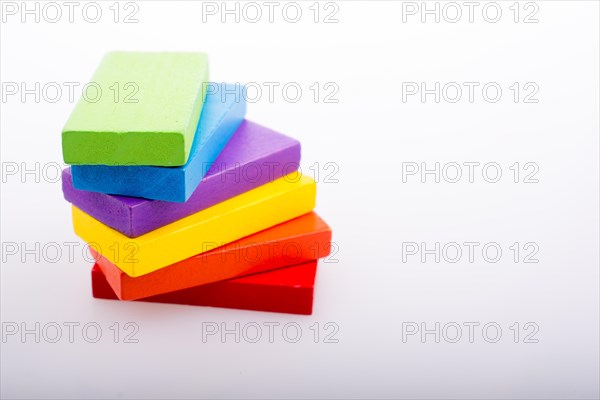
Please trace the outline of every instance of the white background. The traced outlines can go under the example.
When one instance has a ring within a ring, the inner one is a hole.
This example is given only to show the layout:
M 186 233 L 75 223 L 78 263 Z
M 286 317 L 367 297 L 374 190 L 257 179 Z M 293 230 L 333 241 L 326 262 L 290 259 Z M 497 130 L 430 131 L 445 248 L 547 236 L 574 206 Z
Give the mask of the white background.
M 1 394 L 3 398 L 269 398 L 349 397 L 414 398 L 599 398 L 599 275 L 598 188 L 599 154 L 599 4 L 594 1 L 537 1 L 537 23 L 522 23 L 531 10 L 520 4 L 519 22 L 514 22 L 513 2 L 498 2 L 503 15 L 497 24 L 484 20 L 481 2 L 469 24 L 466 6 L 459 22 L 420 20 L 419 13 L 403 22 L 403 2 L 337 1 L 337 23 L 323 23 L 323 3 L 317 24 L 309 1 L 300 3 L 303 13 L 299 23 L 287 23 L 278 7 L 270 24 L 262 2 L 263 19 L 257 23 L 203 14 L 202 2 L 137 1 L 137 24 L 113 23 L 112 2 L 101 2 L 102 19 L 96 24 L 85 21 L 78 7 L 70 24 L 63 4 L 63 19 L 56 23 L 8 15 L 0 28 L 1 81 L 28 85 L 88 81 L 104 53 L 111 50 L 196 50 L 209 52 L 212 81 L 297 83 L 304 90 L 300 102 L 287 102 L 278 90 L 272 103 L 265 94 L 248 108 L 248 118 L 301 140 L 304 172 L 314 175 L 315 163 L 320 165 L 317 212 L 333 227 L 338 262 L 320 263 L 312 317 L 195 307 L 93 300 L 90 291 L 90 263 L 82 256 L 82 243 L 72 232 L 69 208 L 55 179 L 56 163 L 62 164 L 60 131 L 74 105 L 65 93 L 57 102 L 16 95 L 3 98 L 1 106 L 2 220 L 1 317 L 4 330 L 11 322 L 30 329 L 56 322 L 64 328 L 57 344 L 31 334 L 7 336 L 1 346 Z M 458 184 L 410 176 L 403 182 L 402 167 L 407 163 L 498 163 L 503 171 L 499 183 L 487 183 L 478 168 L 472 184 L 464 175 Z M 457 263 L 410 255 L 403 263 L 403 242 L 425 242 L 428 248 L 450 242 L 497 242 L 504 254 L 496 264 L 482 258 L 480 245 L 471 264 L 466 255 Z M 402 102 L 403 82 L 481 83 L 471 104 L 465 91 L 457 103 L 414 96 Z M 232 336 L 202 338 L 207 322 L 232 328 L 254 322 L 265 327 L 258 344 Z M 463 326 L 462 337 L 453 344 L 451 329 L 436 343 L 434 335 L 402 337 L 408 322 L 425 323 L 428 330 L 454 322 Z M 513 183 L 513 163 L 536 163 L 538 183 Z M 538 263 L 514 262 L 511 244 L 536 243 Z M 537 84 L 536 103 L 514 102 L 513 82 Z M 310 85 L 337 84 L 336 103 L 325 103 L 323 91 L 315 103 Z M 496 104 L 482 98 L 481 85 L 495 81 L 504 91 Z M 103 329 L 98 343 L 87 343 L 80 327 L 92 321 Z M 280 328 L 292 321 L 303 330 L 298 343 L 288 343 Z M 480 328 L 490 322 L 503 328 L 498 343 L 488 343 Z M 138 325 L 137 343 L 123 343 L 123 325 L 130 321 Z M 62 256 L 25 253 L 37 245 L 62 249 Z M 325 323 L 337 325 L 336 343 L 324 343 Z M 537 326 L 536 343 L 523 343 L 528 321 Z M 326 162 L 337 164 L 336 183 L 324 180 Z M 64 323 L 80 323 L 70 344 Z M 271 344 L 265 322 L 280 322 Z M 471 344 L 464 322 L 479 322 Z M 112 324 L 120 323 L 119 343 L 113 343 Z M 9 242 L 19 246 L 16 256 L 4 252 Z M 68 242 L 80 243 L 70 260 Z M 39 173 L 21 175 L 23 168 L 35 169 L 38 162 Z M 314 322 L 320 323 L 318 343 L 314 343 Z M 514 343 L 514 322 L 520 323 L 518 343 Z M 6 172 L 16 164 L 20 170 L 13 176 Z

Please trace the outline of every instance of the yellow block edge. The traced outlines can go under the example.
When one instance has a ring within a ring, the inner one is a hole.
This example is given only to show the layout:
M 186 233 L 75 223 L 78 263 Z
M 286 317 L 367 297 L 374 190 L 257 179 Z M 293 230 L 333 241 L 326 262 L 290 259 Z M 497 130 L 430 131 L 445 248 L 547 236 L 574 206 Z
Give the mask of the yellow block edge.
M 311 178 L 294 172 L 283 177 L 157 229 L 135 238 L 130 238 L 100 222 L 76 207 L 72 207 L 73 224 L 75 233 L 97 251 L 131 277 L 138 277 L 198 254 L 211 250 L 217 245 L 223 245 L 305 214 L 314 209 L 316 200 L 316 182 Z

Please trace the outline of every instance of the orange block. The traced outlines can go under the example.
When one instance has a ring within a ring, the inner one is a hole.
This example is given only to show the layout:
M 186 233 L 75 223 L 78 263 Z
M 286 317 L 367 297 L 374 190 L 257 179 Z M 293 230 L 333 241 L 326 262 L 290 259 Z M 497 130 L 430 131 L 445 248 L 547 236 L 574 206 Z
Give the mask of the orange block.
M 90 249 L 96 261 L 116 295 L 122 300 L 134 300 L 215 282 L 302 263 L 324 257 L 331 252 L 331 229 L 316 213 L 312 212 L 302 216 L 220 247 L 213 242 L 214 249 L 138 277 L 130 277 L 104 257 Z

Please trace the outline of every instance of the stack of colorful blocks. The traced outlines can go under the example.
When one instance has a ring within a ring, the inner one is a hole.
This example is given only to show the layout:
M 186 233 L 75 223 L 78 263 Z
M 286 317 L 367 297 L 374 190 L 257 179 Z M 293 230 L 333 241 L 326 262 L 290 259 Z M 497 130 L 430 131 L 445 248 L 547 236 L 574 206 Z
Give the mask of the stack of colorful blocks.
M 92 271 L 93 296 L 99 298 L 210 306 L 303 314 L 311 314 L 317 261 L 330 253 L 331 229 L 315 212 L 316 182 L 299 172 L 300 142 L 245 119 L 246 105 L 241 85 L 209 83 L 208 78 L 208 57 L 202 53 L 145 53 L 115 52 L 107 54 L 91 80 L 101 95 L 80 100 L 62 130 L 63 161 L 72 166 L 62 171 L 64 198 L 71 203 L 75 233 L 88 243 L 95 262 Z

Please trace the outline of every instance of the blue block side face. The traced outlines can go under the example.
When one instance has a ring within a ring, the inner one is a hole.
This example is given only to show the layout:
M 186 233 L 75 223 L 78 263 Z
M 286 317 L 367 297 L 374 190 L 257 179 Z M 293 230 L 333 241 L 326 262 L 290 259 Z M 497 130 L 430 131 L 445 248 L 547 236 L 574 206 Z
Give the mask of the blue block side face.
M 133 166 L 80 165 L 71 167 L 75 189 L 104 193 L 146 198 L 184 197 L 184 173 L 180 168 Z
M 81 190 L 175 202 L 185 202 L 191 195 L 244 118 L 246 111 L 246 104 L 243 87 L 238 84 L 220 84 L 212 83 L 208 88 L 205 102 L 188 161 L 185 165 L 177 167 L 133 166 L 77 165 L 71 167 L 74 187 Z
M 217 158 L 223 150 L 245 117 L 247 105 L 243 94 L 244 86 L 229 84 L 219 84 L 219 92 L 207 99 L 206 107 L 210 107 L 211 113 L 201 120 L 198 133 L 191 151 L 190 159 L 184 168 L 186 169 L 185 184 L 185 202 L 191 196 Z

